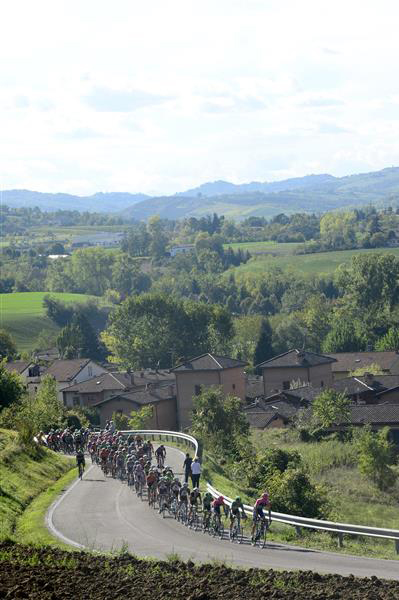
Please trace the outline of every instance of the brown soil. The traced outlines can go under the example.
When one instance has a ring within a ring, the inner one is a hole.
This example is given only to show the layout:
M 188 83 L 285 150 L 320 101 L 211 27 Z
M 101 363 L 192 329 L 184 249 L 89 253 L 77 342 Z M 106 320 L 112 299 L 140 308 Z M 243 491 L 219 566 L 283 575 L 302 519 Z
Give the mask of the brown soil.
M 259 569 L 237 570 L 213 564 L 197 566 L 192 563 L 144 561 L 127 554 L 112 557 L 81 552 L 67 552 L 47 547 L 42 548 L 18 545 L 10 542 L 0 543 L 0 598 L 11 599 L 31 598 L 45 600 L 83 600 L 112 599 L 159 600 L 169 598 L 175 600 L 210 600 L 214 599 L 235 600 L 265 599 L 270 600 L 331 600 L 335 599 L 356 600 L 397 600 L 399 596 L 399 582 L 390 582 L 376 578 L 358 579 L 351 576 L 325 575 L 309 572 L 280 572 Z

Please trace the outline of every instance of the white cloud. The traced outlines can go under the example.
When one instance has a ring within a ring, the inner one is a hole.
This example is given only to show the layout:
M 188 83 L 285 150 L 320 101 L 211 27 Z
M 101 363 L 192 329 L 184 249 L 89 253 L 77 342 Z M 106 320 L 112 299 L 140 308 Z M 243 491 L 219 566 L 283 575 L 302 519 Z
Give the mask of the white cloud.
M 2 12 L 0 95 L 0 158 L 2 166 L 1 186 L 84 193 L 106 190 L 172 193 L 211 179 L 229 179 L 235 181 L 268 180 L 320 171 L 340 175 L 357 170 L 365 171 L 399 163 L 399 92 L 395 76 L 399 43 L 396 28 L 399 6 L 392 0 L 378 2 L 306 0 L 300 3 L 283 0 L 208 0 L 198 1 L 120 0 L 115 4 L 105 0 L 12 0 Z

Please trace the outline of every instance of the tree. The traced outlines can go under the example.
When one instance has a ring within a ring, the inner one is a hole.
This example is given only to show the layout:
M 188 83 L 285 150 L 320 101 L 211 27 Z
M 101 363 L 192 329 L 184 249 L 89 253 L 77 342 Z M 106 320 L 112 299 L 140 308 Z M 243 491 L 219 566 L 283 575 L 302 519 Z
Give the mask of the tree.
M 395 351 L 399 350 L 399 327 L 392 326 L 385 335 L 376 342 L 375 346 L 375 350 L 380 351 Z
M 17 355 L 17 350 L 16 345 L 14 341 L 9 333 L 3 329 L 0 329 L 0 359 L 13 360 Z
M 100 336 L 113 355 L 113 359 L 122 364 L 127 368 L 158 367 L 164 368 L 174 365 L 179 357 L 191 357 L 207 352 L 218 352 L 225 348 L 233 335 L 233 327 L 230 314 L 223 307 L 189 300 L 182 300 L 162 294 L 146 293 L 139 296 L 128 298 L 110 314 L 108 329 Z
M 336 280 L 347 304 L 360 310 L 362 314 L 368 313 L 372 314 L 379 311 L 386 311 L 390 312 L 399 299 L 399 260 L 394 254 L 384 254 L 372 253 L 354 256 L 349 267 L 341 266 L 337 269 Z
M 15 372 L 10 372 L 6 369 L 4 360 L 0 362 L 0 411 L 9 406 L 18 403 L 25 394 L 26 393 L 26 389 L 21 377 Z
M 350 400 L 344 393 L 336 391 L 332 389 L 326 389 L 314 399 L 312 406 L 312 417 L 316 425 L 324 428 L 328 428 L 335 424 L 348 423 L 350 411 Z
M 300 470 L 292 468 L 288 468 L 283 472 L 276 470 L 271 477 L 267 479 L 264 483 L 268 490 L 273 503 L 273 510 L 285 513 L 312 518 L 327 518 L 330 508 L 325 494 L 323 489 L 319 486 L 312 484 L 307 474 Z
M 263 362 L 273 357 L 274 354 L 272 344 L 272 330 L 269 321 L 263 318 L 258 339 L 256 345 L 253 358 L 253 362 L 254 366 L 258 365 Z
M 74 358 L 85 357 L 94 359 L 94 360 L 103 358 L 103 352 L 96 333 L 83 313 L 78 313 L 73 316 L 72 322 L 62 329 L 57 339 L 57 347 L 62 357 L 67 358 Z
M 334 353 L 337 352 L 353 352 L 363 350 L 366 344 L 366 340 L 362 339 L 358 334 L 352 321 L 347 320 L 343 318 L 338 318 L 333 322 L 333 326 L 325 338 L 322 345 L 322 350 L 327 353 L 330 352 Z
M 394 461 L 394 449 L 388 438 L 390 428 L 386 427 L 375 433 L 372 432 L 370 426 L 367 425 L 358 433 L 355 442 L 359 455 L 358 467 L 360 472 L 374 481 L 380 489 L 386 489 L 392 486 L 396 479 L 396 475 L 390 466 Z
M 202 390 L 200 394 L 193 398 L 192 427 L 193 435 L 198 436 L 209 449 L 236 459 L 241 459 L 241 446 L 249 443 L 249 424 L 243 412 L 240 399 L 233 396 L 225 396 L 222 389 L 216 385 Z
M 150 423 L 153 416 L 153 410 L 154 410 L 152 405 L 143 406 L 143 407 L 137 411 L 132 411 L 130 414 L 130 418 L 128 422 L 130 429 L 144 429 L 149 426 Z

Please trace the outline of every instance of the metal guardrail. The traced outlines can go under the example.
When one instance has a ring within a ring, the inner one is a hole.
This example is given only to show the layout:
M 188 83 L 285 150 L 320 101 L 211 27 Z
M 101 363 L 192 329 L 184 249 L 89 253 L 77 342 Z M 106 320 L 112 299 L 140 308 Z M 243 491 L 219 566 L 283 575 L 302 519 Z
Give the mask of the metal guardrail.
M 301 528 L 306 528 L 338 534 L 338 542 L 341 548 L 343 544 L 343 535 L 346 534 L 378 538 L 383 539 L 390 539 L 394 541 L 396 551 L 399 555 L 399 530 L 373 527 L 334 522 L 280 513 L 272 511 L 271 514 L 273 520 L 277 522 L 289 525 L 294 526 L 299 536 L 301 532 Z M 181 441 L 194 450 L 194 457 L 197 457 L 199 445 L 197 440 L 192 436 L 180 432 L 153 430 L 131 430 L 129 431 L 122 431 L 123 434 L 130 435 L 128 434 L 140 435 L 144 438 L 153 440 L 158 439 L 166 442 L 170 441 L 175 442 Z M 229 506 L 234 501 L 217 490 L 210 483 L 206 483 L 207 489 L 214 497 L 223 496 Z M 245 513 L 252 516 L 253 511 L 253 507 L 249 505 L 244 505 Z
M 191 435 L 178 432 L 169 431 L 153 430 L 128 430 L 124 431 L 121 431 L 122 434 L 127 435 L 131 434 L 136 435 L 140 435 L 141 437 L 155 441 L 155 437 L 161 441 L 171 441 L 177 444 L 180 440 L 184 444 L 190 447 L 194 450 L 194 458 L 196 458 L 198 453 L 199 445 L 197 440 Z
M 272 520 L 289 525 L 294 526 L 298 534 L 300 535 L 302 527 L 334 533 L 338 533 L 338 538 L 339 546 L 342 547 L 344 534 L 358 535 L 386 539 L 390 539 L 394 541 L 396 551 L 399 555 L 399 530 L 372 527 L 334 522 L 280 513 L 272 511 L 271 514 Z M 215 498 L 222 495 L 224 497 L 227 504 L 231 505 L 233 500 L 214 488 L 211 484 L 207 483 L 207 489 L 211 494 Z M 249 505 L 244 505 L 246 514 L 252 516 L 253 512 L 253 507 Z

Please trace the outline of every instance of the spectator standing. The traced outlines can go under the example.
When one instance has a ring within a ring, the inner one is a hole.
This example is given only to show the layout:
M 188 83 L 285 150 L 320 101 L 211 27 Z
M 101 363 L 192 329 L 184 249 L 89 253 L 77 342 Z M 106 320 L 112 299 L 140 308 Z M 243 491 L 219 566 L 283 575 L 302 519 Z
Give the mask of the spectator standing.
M 195 458 L 191 465 L 191 476 L 193 488 L 198 487 L 199 487 L 199 483 L 201 472 L 201 466 L 198 458 Z
M 185 483 L 188 483 L 188 481 L 191 471 L 192 459 L 188 453 L 187 452 L 185 460 L 183 464 L 184 472 L 184 477 Z

